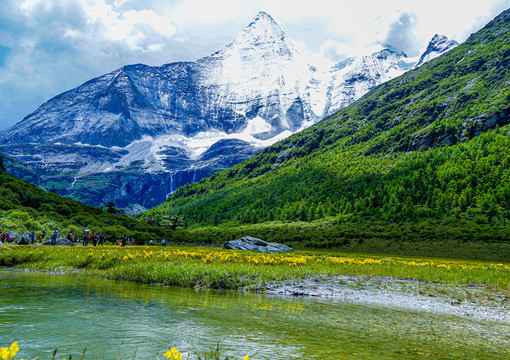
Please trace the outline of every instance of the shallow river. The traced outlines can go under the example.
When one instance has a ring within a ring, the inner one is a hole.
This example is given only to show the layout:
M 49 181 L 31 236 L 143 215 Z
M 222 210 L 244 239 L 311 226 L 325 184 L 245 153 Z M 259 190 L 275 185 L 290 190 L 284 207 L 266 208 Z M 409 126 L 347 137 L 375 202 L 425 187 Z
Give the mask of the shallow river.
M 16 359 L 42 355 L 42 360 L 50 359 L 54 349 L 58 348 L 56 359 L 79 359 L 85 348 L 85 359 L 132 359 L 134 351 L 138 347 L 135 359 L 159 359 L 167 348 L 175 346 L 184 354 L 188 351 L 201 353 L 214 348 L 220 342 L 222 353 L 241 360 L 248 353 L 251 359 L 461 359 L 510 359 L 510 324 L 475 321 L 451 315 L 415 312 L 399 308 L 368 306 L 310 298 L 290 297 L 286 298 L 229 292 L 203 291 L 166 287 L 141 285 L 76 276 L 43 274 L 0 268 L 0 348 L 18 340 L 21 348 Z

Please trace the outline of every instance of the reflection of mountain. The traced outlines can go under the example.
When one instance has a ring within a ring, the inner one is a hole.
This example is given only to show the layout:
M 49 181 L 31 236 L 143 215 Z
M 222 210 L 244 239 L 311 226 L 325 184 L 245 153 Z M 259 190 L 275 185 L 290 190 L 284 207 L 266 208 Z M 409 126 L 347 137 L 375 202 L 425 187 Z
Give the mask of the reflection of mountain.
M 412 65 L 404 54 L 390 49 L 384 49 L 370 56 L 349 59 L 335 66 L 328 73 L 320 73 L 300 55 L 280 28 L 268 14 L 261 12 L 233 41 L 220 51 L 194 62 L 176 63 L 155 67 L 140 64 L 127 66 L 83 84 L 50 100 L 20 122 L 0 134 L 5 151 L 38 172 L 42 178 L 41 185 L 57 189 L 59 193 L 96 205 L 113 201 L 120 206 L 135 204 L 147 207 L 163 202 L 167 195 L 183 184 L 195 181 L 250 157 L 258 150 L 318 122 L 326 115 L 351 103 L 372 88 L 408 70 Z

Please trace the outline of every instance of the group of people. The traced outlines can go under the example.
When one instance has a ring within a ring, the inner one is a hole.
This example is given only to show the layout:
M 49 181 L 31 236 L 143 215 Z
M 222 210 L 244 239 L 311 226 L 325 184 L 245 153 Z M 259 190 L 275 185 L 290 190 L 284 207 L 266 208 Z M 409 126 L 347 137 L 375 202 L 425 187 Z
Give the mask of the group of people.
M 150 240 L 148 243 L 149 246 L 156 245 L 160 245 L 161 243 L 161 246 L 165 247 L 167 245 L 167 241 L 166 239 L 162 239 L 161 242 L 157 240 L 153 241 L 154 240 Z
M 99 246 L 104 245 L 104 241 L 105 237 L 103 232 L 100 233 L 96 232 L 92 235 L 90 234 L 90 230 L 84 230 L 82 237 L 82 245 L 86 247 L 90 241 L 93 246 Z M 57 229 L 55 228 L 51 235 L 51 240 L 50 245 L 57 245 L 57 239 L 62 239 L 58 235 L 59 233 Z M 65 238 L 72 243 L 77 243 L 81 241 L 70 232 L 68 232 Z
M 12 240 L 12 237 L 8 236 L 10 235 L 4 231 L 0 235 L 0 240 L 2 243 L 9 242 Z
M 95 232 L 94 234 L 91 234 L 91 230 L 83 230 L 83 233 L 81 239 L 77 236 L 75 237 L 71 232 L 67 232 L 65 237 L 69 242 L 76 243 L 82 242 L 82 246 L 86 246 L 90 243 L 94 246 L 100 246 L 104 245 L 105 237 L 104 233 Z M 22 239 L 21 244 L 36 244 L 37 242 L 35 234 L 27 231 L 23 236 L 26 241 Z M 49 245 L 59 245 L 59 240 L 64 239 L 58 234 L 60 233 L 55 227 L 52 233 L 51 232 Z M 135 239 L 126 237 L 126 235 L 123 235 L 119 244 L 120 246 L 135 245 Z M 0 239 L 2 243 L 11 242 L 15 240 L 6 232 L 4 231 L 0 233 Z M 167 239 L 162 239 L 161 241 L 155 240 L 156 241 L 150 240 L 147 245 L 156 245 L 167 246 Z M 43 231 L 38 240 L 39 243 L 43 243 L 43 239 L 47 236 Z M 61 242 L 60 245 L 64 245 Z M 180 245 L 179 241 L 178 245 Z
M 120 246 L 125 247 L 123 246 L 130 245 L 135 245 L 135 239 L 133 238 L 128 238 L 124 235 L 121 239 L 121 241 Z

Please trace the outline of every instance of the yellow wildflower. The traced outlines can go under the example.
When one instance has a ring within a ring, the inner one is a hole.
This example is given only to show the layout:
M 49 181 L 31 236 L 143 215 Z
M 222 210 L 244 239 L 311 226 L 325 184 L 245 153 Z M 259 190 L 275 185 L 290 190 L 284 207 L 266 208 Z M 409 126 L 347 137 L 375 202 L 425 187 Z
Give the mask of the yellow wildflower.
M 167 357 L 169 359 L 181 360 L 182 358 L 182 356 L 180 352 L 174 347 L 172 349 L 167 351 L 163 356 Z
M 19 350 L 18 342 L 16 341 L 13 343 L 12 343 L 9 349 L 6 347 L 0 348 L 0 360 L 9 360 L 13 358 Z
M 249 355 L 246 355 L 244 358 L 244 360 L 249 360 L 250 359 Z

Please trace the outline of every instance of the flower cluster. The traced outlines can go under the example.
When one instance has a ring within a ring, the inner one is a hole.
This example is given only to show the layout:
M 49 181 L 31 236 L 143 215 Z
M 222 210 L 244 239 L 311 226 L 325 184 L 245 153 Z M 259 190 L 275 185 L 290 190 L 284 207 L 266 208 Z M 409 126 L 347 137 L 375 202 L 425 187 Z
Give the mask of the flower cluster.
M 0 348 L 0 360 L 12 360 L 19 350 L 18 342 L 16 340 L 9 348 L 5 347 Z
M 163 356 L 167 357 L 169 359 L 181 360 L 182 358 L 182 356 L 180 352 L 174 347 L 172 349 L 167 351 Z
M 18 342 L 16 340 L 9 348 L 5 347 L 0 348 L 0 360 L 12 360 L 19 350 Z M 177 360 L 182 360 L 183 358 L 180 352 L 174 347 L 162 355 L 168 359 Z M 248 360 L 251 358 L 247 354 L 242 360 Z M 71 358 L 71 356 L 68 357 Z
M 167 351 L 163 356 L 167 358 L 168 359 L 172 359 L 179 360 L 183 359 L 182 355 L 181 354 L 176 348 L 177 347 L 173 347 L 172 349 Z M 249 355 L 247 355 L 242 359 L 244 360 L 248 360 L 250 359 Z
M 92 267 L 106 268 L 112 264 L 101 266 L 106 262 L 112 262 L 117 263 L 139 261 L 166 261 L 177 262 L 185 260 L 196 260 L 205 264 L 216 263 L 236 263 L 251 264 L 259 266 L 276 266 L 281 265 L 295 267 L 318 264 L 329 264 L 335 266 L 349 265 L 374 266 L 384 266 L 393 265 L 409 267 L 425 267 L 450 270 L 483 270 L 510 271 L 510 265 L 501 263 L 494 264 L 458 261 L 440 261 L 408 259 L 391 257 L 385 258 L 375 256 L 371 257 L 367 256 L 336 256 L 323 254 L 305 255 L 297 253 L 288 254 L 271 254 L 217 249 L 169 248 L 161 249 L 145 246 L 135 246 L 127 248 L 122 248 L 110 246 L 106 246 L 99 248 L 91 248 L 85 249 L 81 247 L 69 248 L 57 247 L 39 248 L 25 252 L 24 258 L 39 257 L 48 252 L 53 252 L 61 254 L 75 254 L 74 258 L 82 267 L 88 264 Z M 5 249 L 9 252 L 15 251 L 24 252 L 23 247 L 3 247 L 0 251 Z
M 201 261 L 206 264 L 214 262 L 225 263 L 248 263 L 256 265 L 278 265 L 301 266 L 306 264 L 308 259 L 312 259 L 314 257 L 298 255 L 262 254 L 244 253 L 232 251 L 212 250 L 163 250 L 157 251 L 116 249 L 103 249 L 99 250 L 90 250 L 87 256 L 92 257 L 96 254 L 99 254 L 98 261 L 112 260 L 127 261 L 131 261 L 139 259 L 154 259 L 167 260 L 171 261 L 181 259 L 193 259 Z

